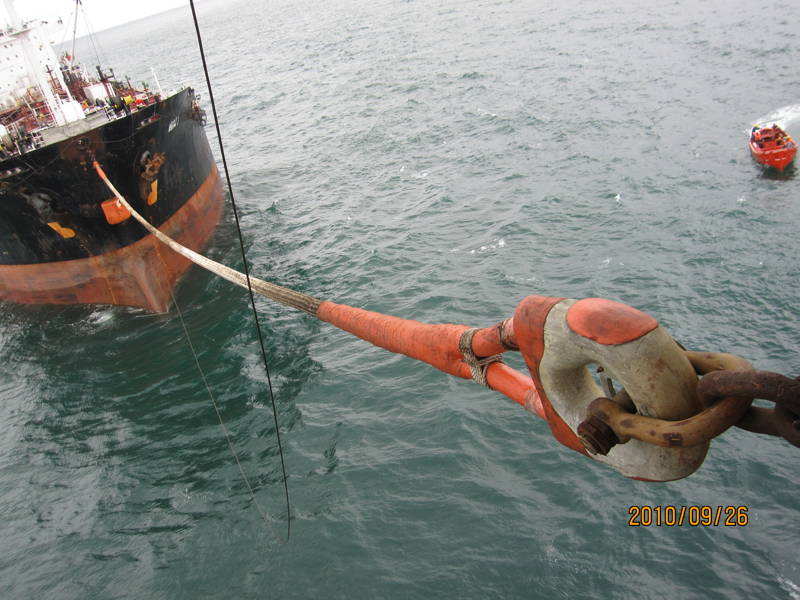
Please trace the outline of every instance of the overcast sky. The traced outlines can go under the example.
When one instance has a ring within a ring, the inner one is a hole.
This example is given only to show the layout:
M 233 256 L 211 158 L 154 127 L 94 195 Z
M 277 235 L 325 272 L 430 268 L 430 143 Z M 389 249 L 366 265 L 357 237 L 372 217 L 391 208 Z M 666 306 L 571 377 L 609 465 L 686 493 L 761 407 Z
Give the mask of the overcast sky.
M 83 10 L 86 14 L 90 24 L 95 32 L 107 28 L 181 6 L 189 6 L 189 0 L 82 0 Z M 62 18 L 66 22 L 74 18 L 75 0 L 14 0 L 14 5 L 21 20 L 36 18 L 46 20 Z M 0 20 L 7 22 L 5 4 L 0 0 Z M 82 12 L 79 16 L 79 35 L 86 32 L 81 27 L 84 19 Z

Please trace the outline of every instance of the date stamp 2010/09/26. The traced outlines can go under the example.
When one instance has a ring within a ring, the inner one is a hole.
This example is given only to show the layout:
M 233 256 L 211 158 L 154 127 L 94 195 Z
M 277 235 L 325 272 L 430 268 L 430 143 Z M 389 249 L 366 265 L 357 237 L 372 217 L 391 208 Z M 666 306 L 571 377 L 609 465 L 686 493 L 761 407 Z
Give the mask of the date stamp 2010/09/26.
M 628 510 L 629 519 L 628 525 L 633 527 L 640 526 L 682 526 L 686 525 L 694 527 L 701 526 L 705 527 L 714 526 L 745 526 L 749 524 L 748 507 L 743 505 L 715 505 L 667 505 L 663 506 L 657 505 L 631 505 Z

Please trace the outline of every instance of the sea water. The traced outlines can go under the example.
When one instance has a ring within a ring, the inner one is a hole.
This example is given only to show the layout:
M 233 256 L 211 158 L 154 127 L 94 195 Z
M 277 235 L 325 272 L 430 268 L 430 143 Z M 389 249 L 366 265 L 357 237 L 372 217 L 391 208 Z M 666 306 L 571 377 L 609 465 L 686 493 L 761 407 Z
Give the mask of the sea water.
M 177 288 L 177 301 L 209 388 L 199 374 L 177 310 L 158 316 L 120 307 L 0 307 L 0 598 L 799 598 L 797 448 L 734 428 L 714 441 L 705 464 L 686 480 L 657 484 L 634 481 L 557 444 L 545 423 L 497 393 L 378 349 L 294 311 L 258 298 L 288 478 L 292 537 L 284 544 L 287 521 L 271 403 L 246 292 L 195 268 Z M 754 123 L 776 120 L 800 138 L 800 5 L 794 2 L 678 1 L 668 3 L 370 0 L 199 3 L 198 14 L 251 273 L 316 297 L 422 321 L 488 326 L 510 316 L 524 296 L 605 297 L 650 313 L 686 348 L 740 354 L 759 368 L 800 376 L 798 304 L 800 185 L 796 166 L 781 174 L 761 170 L 748 155 L 747 134 Z M 98 51 L 118 75 L 152 82 L 151 66 L 166 90 L 190 82 L 211 112 L 188 6 L 99 34 Z M 630 507 L 746 507 L 746 526 L 630 526 Z M 242 268 L 231 206 L 207 254 L 218 261 Z M 214 411 L 210 390 L 254 494 L 244 482 Z M 80 59 L 93 66 L 96 51 L 84 42 Z

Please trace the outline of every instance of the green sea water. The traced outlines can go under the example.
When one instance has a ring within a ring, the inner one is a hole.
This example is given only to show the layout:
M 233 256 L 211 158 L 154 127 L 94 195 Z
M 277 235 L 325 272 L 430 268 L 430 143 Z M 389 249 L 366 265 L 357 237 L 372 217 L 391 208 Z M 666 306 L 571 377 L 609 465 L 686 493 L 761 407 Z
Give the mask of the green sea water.
M 686 480 L 657 484 L 634 481 L 557 444 L 545 423 L 497 393 L 376 348 L 290 309 L 257 299 L 281 431 L 290 493 L 291 538 L 282 544 L 287 525 L 280 463 L 265 374 L 245 291 L 193 269 L 175 293 L 201 367 L 255 494 L 252 498 L 227 445 L 176 310 L 157 316 L 119 307 L 0 307 L 0 598 L 785 598 L 800 599 L 797 448 L 734 428 L 714 441 L 705 464 Z M 762 171 L 747 153 L 747 133 L 755 122 L 777 121 L 800 139 L 800 6 L 793 2 L 687 1 L 665 3 L 493 0 L 451 2 L 337 0 L 330 2 L 200 2 L 199 16 L 251 273 L 321 298 L 422 321 L 487 326 L 507 318 L 527 294 L 616 299 L 655 316 L 686 348 L 741 354 L 758 368 L 798 376 L 800 180 L 795 166 L 782 174 Z M 99 47 L 117 74 L 148 80 L 153 66 L 164 89 L 191 82 L 210 111 L 188 6 L 99 34 Z M 747 526 L 629 526 L 629 506 L 747 506 Z M 240 269 L 242 265 L 230 206 L 207 254 Z M 93 49 L 78 57 L 93 65 Z

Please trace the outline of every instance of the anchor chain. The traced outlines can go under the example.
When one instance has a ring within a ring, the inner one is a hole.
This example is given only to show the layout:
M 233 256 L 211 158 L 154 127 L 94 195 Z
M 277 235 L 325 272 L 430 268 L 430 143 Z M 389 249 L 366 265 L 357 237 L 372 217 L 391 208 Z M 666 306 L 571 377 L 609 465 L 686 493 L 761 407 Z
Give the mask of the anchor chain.
M 678 421 L 667 421 L 636 414 L 628 409 L 630 398 L 624 389 L 611 398 L 599 397 L 589 405 L 586 418 L 578 427 L 578 435 L 589 453 L 606 455 L 615 445 L 634 439 L 663 447 L 689 447 L 704 443 L 716 437 L 732 426 L 737 426 L 752 432 L 781 437 L 794 446 L 800 447 L 800 378 L 790 378 L 774 372 L 752 370 L 744 359 L 728 354 L 686 352 L 689 359 L 701 377 L 697 390 L 698 396 L 706 408 L 694 416 Z M 755 398 L 774 402 L 775 406 L 771 409 L 751 405 Z
M 774 407 L 770 409 L 751 405 L 746 413 L 735 425 L 753 432 L 782 437 L 795 446 L 800 447 L 800 378 L 790 378 L 778 373 L 766 371 L 717 371 L 708 374 L 701 380 L 698 390 L 702 398 L 712 403 L 723 397 L 736 397 L 750 399 L 761 399 L 774 402 Z

